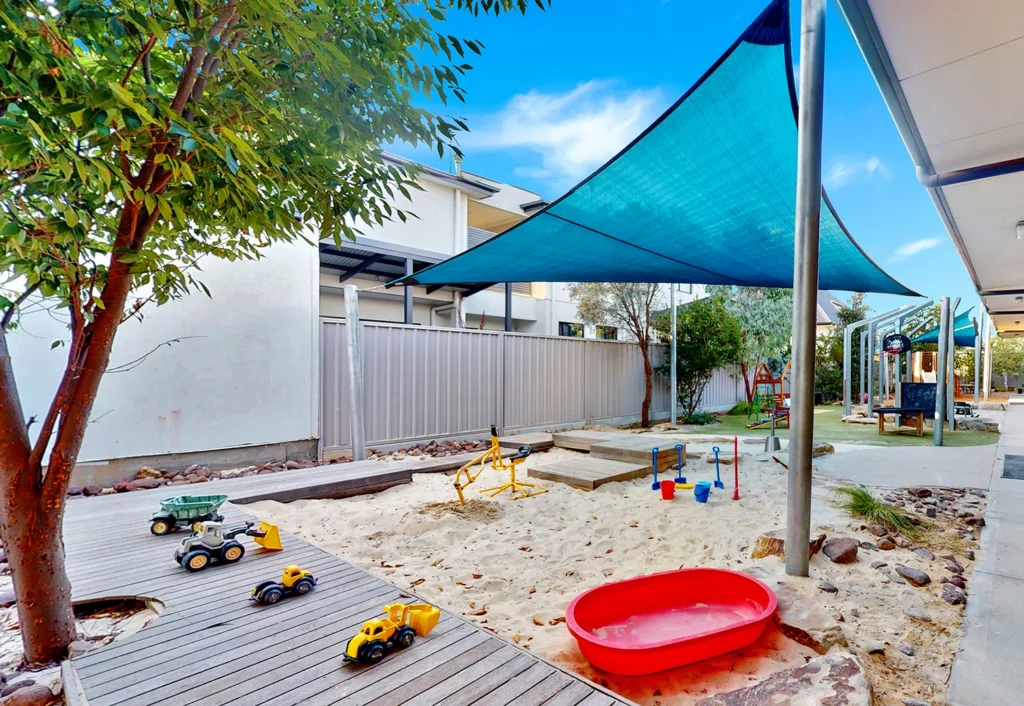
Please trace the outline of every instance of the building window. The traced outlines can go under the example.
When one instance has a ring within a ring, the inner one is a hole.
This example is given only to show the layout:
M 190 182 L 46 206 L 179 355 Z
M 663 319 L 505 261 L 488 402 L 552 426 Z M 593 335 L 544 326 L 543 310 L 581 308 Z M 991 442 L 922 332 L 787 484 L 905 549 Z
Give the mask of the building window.
M 617 340 L 617 327 L 598 325 L 596 328 L 596 336 L 598 339 L 609 340 Z
M 568 322 L 559 322 L 559 336 L 583 338 L 584 336 L 584 329 L 581 324 Z
M 693 292 L 693 284 L 676 284 L 676 291 L 681 293 L 692 294 Z

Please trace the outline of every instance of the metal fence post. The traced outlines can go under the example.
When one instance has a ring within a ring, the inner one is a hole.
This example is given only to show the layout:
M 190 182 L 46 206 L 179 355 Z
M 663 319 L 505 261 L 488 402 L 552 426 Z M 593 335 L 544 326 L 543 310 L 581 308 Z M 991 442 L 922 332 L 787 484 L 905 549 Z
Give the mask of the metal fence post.
M 358 291 L 355 285 L 347 285 L 343 288 L 346 313 L 346 343 L 349 373 L 352 441 L 352 461 L 361 461 L 366 459 L 364 415 L 362 389 L 361 348 L 359 330 L 358 301 Z
M 875 393 L 875 370 L 874 357 L 876 333 L 876 322 L 871 322 L 868 327 L 867 344 L 867 358 L 866 362 L 867 368 L 866 384 L 867 400 L 867 415 L 869 418 L 873 416 Z
M 826 0 L 802 0 L 800 98 L 798 117 L 798 153 L 794 253 L 793 373 L 791 391 L 791 429 L 789 451 L 786 546 L 786 574 L 807 577 L 809 570 L 809 556 L 805 548 L 809 545 L 811 498 L 811 460 L 813 433 L 814 386 L 819 250 L 820 206 L 822 198 L 821 165 Z
M 675 426 L 677 423 L 677 404 L 678 392 L 677 369 L 677 322 L 676 299 L 676 283 L 670 283 L 671 334 L 670 341 L 670 392 L 671 396 L 670 409 L 670 425 Z
M 947 383 L 946 376 L 947 368 L 946 359 L 949 340 L 948 332 L 950 325 L 950 297 L 943 297 L 941 301 L 940 328 L 936 369 L 936 404 L 935 417 L 933 425 L 933 446 L 943 446 L 943 433 L 946 415 L 946 387 Z

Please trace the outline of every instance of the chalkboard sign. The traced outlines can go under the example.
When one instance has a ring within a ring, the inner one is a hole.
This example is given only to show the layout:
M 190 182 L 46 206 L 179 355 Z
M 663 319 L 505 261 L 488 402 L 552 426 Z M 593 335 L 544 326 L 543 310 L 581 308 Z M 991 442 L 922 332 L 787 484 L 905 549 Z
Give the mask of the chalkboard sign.
M 885 353 L 889 355 L 896 355 L 910 350 L 911 342 L 909 338 L 902 334 L 895 333 L 884 336 L 882 344 L 882 348 Z
M 902 387 L 902 408 L 920 409 L 924 411 L 925 419 L 934 419 L 936 403 L 936 391 L 937 385 L 933 383 L 915 383 L 903 382 Z

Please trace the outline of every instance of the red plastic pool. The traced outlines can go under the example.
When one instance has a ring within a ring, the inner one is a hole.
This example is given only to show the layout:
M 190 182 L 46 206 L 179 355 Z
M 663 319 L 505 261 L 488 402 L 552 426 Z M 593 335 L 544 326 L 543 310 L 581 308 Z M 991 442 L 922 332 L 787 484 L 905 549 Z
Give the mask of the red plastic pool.
M 625 675 L 644 675 L 692 663 L 745 647 L 758 638 L 777 607 L 777 598 L 768 586 L 751 576 L 725 569 L 690 568 L 654 574 L 603 585 L 581 594 L 568 607 L 566 623 L 584 655 L 594 666 L 611 673 Z

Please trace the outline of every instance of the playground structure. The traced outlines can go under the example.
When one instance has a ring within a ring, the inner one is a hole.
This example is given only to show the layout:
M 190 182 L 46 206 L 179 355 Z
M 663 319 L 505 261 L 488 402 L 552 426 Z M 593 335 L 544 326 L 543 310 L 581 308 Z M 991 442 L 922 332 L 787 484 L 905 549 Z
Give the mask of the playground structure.
M 761 363 L 755 372 L 753 383 L 754 387 L 753 399 L 748 412 L 748 420 L 752 414 L 758 417 L 755 422 L 746 425 L 746 429 L 751 430 L 773 427 L 783 423 L 789 428 L 789 393 L 785 391 L 785 381 L 791 370 L 791 362 L 788 360 L 782 372 L 777 378 L 766 363 Z M 767 418 L 762 416 L 767 413 Z
M 521 446 L 513 456 L 503 457 L 496 426 L 491 425 L 491 445 L 487 450 L 459 468 L 455 476 L 454 485 L 458 494 L 460 504 L 465 505 L 464 489 L 475 481 L 488 466 L 500 471 L 508 471 L 510 475 L 509 481 L 501 485 L 483 489 L 478 493 L 494 497 L 510 489 L 513 500 L 539 495 L 548 491 L 546 487 L 533 483 L 517 480 L 517 466 L 532 453 L 532 447 L 528 445 Z

